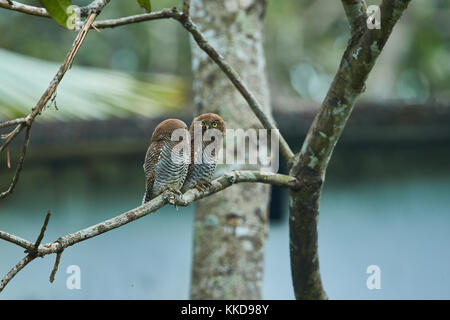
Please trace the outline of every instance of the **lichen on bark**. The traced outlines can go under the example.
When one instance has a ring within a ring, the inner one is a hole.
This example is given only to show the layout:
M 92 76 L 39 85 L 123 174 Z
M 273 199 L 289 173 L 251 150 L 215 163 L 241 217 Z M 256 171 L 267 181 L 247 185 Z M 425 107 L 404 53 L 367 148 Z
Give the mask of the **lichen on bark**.
M 268 209 L 270 185 L 244 183 L 197 202 L 195 214 L 193 273 L 191 287 L 191 297 L 195 299 L 260 299 L 263 274 L 264 245 L 268 227 Z M 232 67 L 237 70 L 244 81 L 258 98 L 267 113 L 270 114 L 270 106 L 268 85 L 265 73 L 265 62 L 263 46 L 263 21 L 266 2 L 259 0 L 237 0 L 219 1 L 193 0 L 191 4 L 191 16 L 212 46 L 218 50 Z M 215 112 L 221 115 L 227 122 L 227 128 L 234 129 L 263 128 L 241 95 L 211 59 L 192 42 L 192 67 L 194 75 L 193 89 L 196 113 Z M 247 166 L 233 165 L 233 169 L 243 169 Z M 220 173 L 223 168 L 217 168 Z

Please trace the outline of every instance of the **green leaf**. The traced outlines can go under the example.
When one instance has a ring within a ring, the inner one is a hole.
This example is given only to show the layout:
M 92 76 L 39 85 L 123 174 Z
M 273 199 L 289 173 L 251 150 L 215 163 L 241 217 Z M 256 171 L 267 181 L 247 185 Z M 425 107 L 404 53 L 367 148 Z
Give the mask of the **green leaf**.
M 142 7 L 148 11 L 146 12 L 151 12 L 151 5 L 150 0 L 137 0 L 137 1 L 141 7 Z
M 46 9 L 50 15 L 57 23 L 66 28 L 72 30 L 74 29 L 74 26 L 76 15 L 75 11 L 73 9 L 72 4 L 70 0 L 40 0 L 41 3 Z

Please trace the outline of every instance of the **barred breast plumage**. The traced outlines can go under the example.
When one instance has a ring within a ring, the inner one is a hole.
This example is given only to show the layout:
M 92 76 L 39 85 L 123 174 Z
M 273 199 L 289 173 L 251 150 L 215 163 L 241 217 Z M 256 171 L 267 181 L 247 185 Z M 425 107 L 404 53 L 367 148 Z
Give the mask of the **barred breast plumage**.
M 216 164 L 216 159 L 212 157 L 207 154 L 202 154 L 202 163 L 197 164 L 193 162 L 194 157 L 191 157 L 191 162 L 185 182 L 180 192 L 184 192 L 198 185 L 206 184 L 211 181 L 214 175 L 217 163 Z
M 172 132 L 177 129 L 188 129 L 185 123 L 176 119 L 169 119 L 160 123 L 153 132 L 151 142 L 146 154 L 144 165 L 144 169 L 146 178 L 146 191 L 144 196 L 143 203 L 147 202 L 168 189 L 179 192 L 185 180 L 189 164 L 189 155 L 181 152 L 173 152 L 176 145 L 180 143 L 179 141 L 171 141 Z
M 195 118 L 192 123 L 189 130 L 191 138 L 191 158 L 185 182 L 181 190 L 183 193 L 192 188 L 197 187 L 201 188 L 209 183 L 212 179 L 214 175 L 217 163 L 217 158 L 215 153 L 203 152 L 209 143 L 202 140 L 204 136 L 209 130 L 213 129 L 218 130 L 221 135 L 218 142 L 219 148 L 215 152 L 219 151 L 226 128 L 226 124 L 219 115 L 211 113 L 203 114 Z M 202 149 L 195 145 L 195 140 L 196 128 L 200 128 L 198 133 L 201 133 L 201 143 Z M 195 163 L 196 156 L 201 159 L 201 163 Z

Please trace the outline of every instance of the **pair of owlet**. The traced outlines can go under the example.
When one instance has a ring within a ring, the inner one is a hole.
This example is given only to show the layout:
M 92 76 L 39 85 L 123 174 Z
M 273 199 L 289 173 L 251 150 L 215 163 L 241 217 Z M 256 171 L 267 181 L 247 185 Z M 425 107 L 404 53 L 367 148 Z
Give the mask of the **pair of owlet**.
M 223 119 L 219 115 L 212 113 L 207 113 L 199 116 L 194 119 L 189 129 L 190 141 L 184 141 L 186 149 L 182 147 L 177 139 L 172 139 L 172 134 L 177 130 L 187 130 L 187 126 L 183 121 L 176 119 L 167 119 L 160 123 L 154 130 L 151 139 L 150 144 L 145 157 L 144 168 L 146 183 L 146 191 L 144 196 L 143 203 L 147 202 L 164 192 L 166 190 L 170 190 L 178 193 L 186 191 L 194 187 L 202 187 L 210 182 L 216 169 L 217 159 L 215 152 L 219 150 L 222 140 L 213 142 L 219 147 L 211 152 L 204 152 L 213 139 L 206 138 L 213 128 L 220 131 L 222 137 L 226 129 L 226 125 Z M 190 154 L 184 155 L 185 150 L 190 150 Z

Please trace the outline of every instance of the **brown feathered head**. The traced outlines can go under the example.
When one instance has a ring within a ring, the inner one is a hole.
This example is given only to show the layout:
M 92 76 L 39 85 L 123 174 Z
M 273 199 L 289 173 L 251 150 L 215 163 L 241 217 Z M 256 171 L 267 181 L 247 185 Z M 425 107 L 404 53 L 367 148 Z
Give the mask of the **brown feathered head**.
M 176 119 L 167 119 L 158 124 L 157 126 L 154 130 L 151 138 L 151 142 L 160 140 L 168 137 L 170 138 L 172 134 L 173 131 L 177 129 L 186 129 L 187 131 L 187 126 L 183 121 Z
M 189 129 L 191 137 L 192 139 L 194 136 L 194 129 L 195 125 L 200 126 L 202 130 L 202 134 L 204 134 L 207 130 L 211 129 L 215 129 L 219 130 L 222 134 L 224 134 L 226 130 L 226 124 L 224 120 L 218 115 L 214 113 L 207 113 L 199 115 L 195 118 L 194 119 Z

